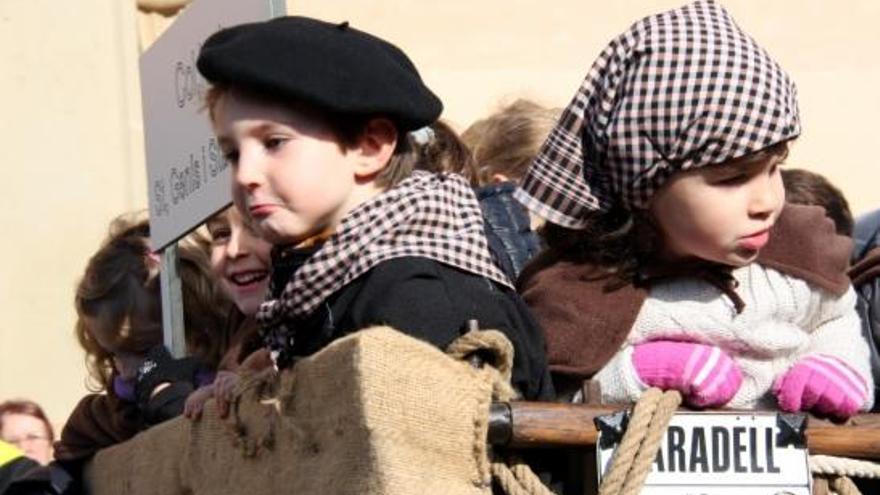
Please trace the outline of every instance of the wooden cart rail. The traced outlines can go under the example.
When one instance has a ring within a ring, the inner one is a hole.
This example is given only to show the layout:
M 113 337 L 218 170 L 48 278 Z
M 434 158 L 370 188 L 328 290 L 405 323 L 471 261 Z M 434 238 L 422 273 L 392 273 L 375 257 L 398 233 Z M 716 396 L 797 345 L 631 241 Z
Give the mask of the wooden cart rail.
M 556 403 L 528 402 L 496 402 L 491 405 L 488 439 L 494 445 L 522 448 L 560 447 L 570 446 L 581 447 L 595 445 L 598 435 L 594 422 L 594 417 L 619 411 L 622 407 Z M 880 460 L 880 414 L 864 414 L 852 418 L 844 424 L 836 424 L 812 417 L 808 420 L 807 435 L 808 446 L 811 454 L 817 454 L 864 458 Z

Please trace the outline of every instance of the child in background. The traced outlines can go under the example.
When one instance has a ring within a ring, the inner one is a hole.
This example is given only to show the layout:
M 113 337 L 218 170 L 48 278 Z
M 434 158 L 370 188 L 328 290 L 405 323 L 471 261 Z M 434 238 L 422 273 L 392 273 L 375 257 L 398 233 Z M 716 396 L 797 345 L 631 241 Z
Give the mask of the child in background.
M 481 187 L 477 179 L 478 173 L 471 151 L 454 130 L 442 121 L 438 121 L 431 125 L 410 133 L 410 137 L 416 156 L 415 169 L 439 173 L 456 173 L 466 179 L 476 191 L 485 224 L 485 234 L 493 261 L 510 280 L 515 280 L 521 267 L 532 254 L 523 243 L 534 240 L 535 246 L 539 246 L 537 238 L 529 227 L 527 214 L 523 208 L 510 197 L 510 193 L 502 194 L 489 193 L 484 195 L 485 190 L 494 186 Z M 523 232 L 529 236 L 524 238 Z
M 408 138 L 414 151 L 415 157 L 414 169 L 437 173 L 455 173 L 461 176 L 474 187 L 478 186 L 478 173 L 470 150 L 451 126 L 442 120 L 439 120 L 430 125 L 409 133 Z
M 109 237 L 91 259 L 77 288 L 75 302 L 77 311 L 76 336 L 86 352 L 86 362 L 97 393 L 88 395 L 79 402 L 62 430 L 60 440 L 56 446 L 56 458 L 76 472 L 76 466 L 100 449 L 126 440 L 145 428 L 180 414 L 187 396 L 198 386 L 210 381 L 227 344 L 222 332 L 229 303 L 222 297 L 211 276 L 204 241 L 196 238 L 178 243 L 179 267 L 183 299 L 188 358 L 172 359 L 162 344 L 162 323 L 159 280 L 159 259 L 149 248 L 149 222 L 119 218 L 111 225 Z
M 873 396 L 868 347 L 861 335 L 853 291 L 845 274 L 851 241 L 834 233 L 834 226 L 820 208 L 785 204 L 779 166 L 800 129 L 795 86 L 772 58 L 742 31 L 719 4 L 703 0 L 640 21 L 606 47 L 558 123 L 516 194 L 532 211 L 547 217 L 550 252 L 523 278 L 524 296 L 546 331 L 551 369 L 571 384 L 588 377 L 598 381 L 604 402 L 634 402 L 647 387 L 679 390 L 689 406 L 748 408 L 777 406 L 784 411 L 809 411 L 842 419 L 871 407 Z
M 187 417 L 195 419 L 200 417 L 205 401 L 215 397 L 220 417 L 225 417 L 236 386 L 240 380 L 239 372 L 245 370 L 258 371 L 271 366 L 271 361 L 258 334 L 258 327 L 254 316 L 267 295 L 271 266 L 271 244 L 259 238 L 243 220 L 236 207 L 229 207 L 211 218 L 205 223 L 211 239 L 210 257 L 212 271 L 225 295 L 234 303 L 228 321 L 230 341 L 227 351 L 220 362 L 216 377 L 211 384 L 204 385 L 188 397 L 184 412 Z
M 854 220 L 848 202 L 842 192 L 822 175 L 802 169 L 788 168 L 781 170 L 786 195 L 786 202 L 793 204 L 810 205 L 820 206 L 824 208 L 827 215 L 834 223 L 837 234 L 849 237 L 853 235 Z
M 479 171 L 478 181 L 482 184 L 518 183 L 526 173 L 529 166 L 560 116 L 561 109 L 544 107 L 535 102 L 525 99 L 517 99 L 512 103 L 505 105 L 488 117 L 475 122 L 462 133 L 462 140 L 471 150 Z
M 862 320 L 862 329 L 866 338 L 871 345 L 871 364 L 874 371 L 875 389 L 880 381 L 880 323 L 880 232 L 870 225 L 878 218 L 879 211 L 862 216 L 857 220 L 855 230 L 857 236 L 865 232 L 873 232 L 864 237 L 865 242 L 854 251 L 856 256 L 855 263 L 849 272 L 858 297 L 856 308 Z M 880 411 L 880 408 L 875 402 L 873 412 Z M 861 254 L 857 250 L 864 250 Z
M 290 367 L 298 357 L 311 355 L 337 338 L 373 325 L 388 325 L 443 349 L 467 329 L 468 320 L 476 320 L 481 328 L 499 329 L 509 337 L 515 349 L 513 383 L 527 398 L 552 397 L 541 334 L 507 278 L 492 261 L 485 238 L 479 207 L 467 181 L 454 174 L 435 174 L 413 169 L 415 158 L 405 134 L 436 122 L 443 105 L 424 84 L 409 58 L 396 46 L 344 24 L 335 25 L 302 17 L 287 17 L 220 30 L 204 43 L 196 65 L 211 84 L 208 105 L 218 141 L 232 167 L 234 203 L 261 237 L 275 245 L 270 296 L 257 315 L 278 368 Z
M 531 101 L 520 99 L 501 109 L 489 117 L 474 123 L 462 135 L 462 139 L 471 150 L 479 171 L 480 186 L 477 190 L 478 199 L 492 239 L 497 239 L 500 246 L 494 250 L 506 255 L 502 264 L 513 281 L 517 278 L 527 262 L 543 248 L 540 239 L 533 229 L 533 222 L 525 208 L 513 198 L 513 192 L 559 116 L 560 110 L 545 108 Z

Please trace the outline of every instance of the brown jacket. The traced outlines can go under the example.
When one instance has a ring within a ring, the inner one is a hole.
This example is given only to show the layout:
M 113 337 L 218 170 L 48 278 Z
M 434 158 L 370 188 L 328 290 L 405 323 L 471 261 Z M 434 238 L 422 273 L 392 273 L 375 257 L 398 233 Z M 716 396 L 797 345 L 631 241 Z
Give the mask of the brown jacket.
M 138 409 L 134 403 L 122 400 L 112 393 L 104 394 L 88 394 L 78 403 L 61 432 L 60 438 L 55 447 L 55 458 L 60 461 L 74 461 L 90 457 L 99 450 L 129 439 L 144 428 L 144 422 Z
M 556 374 L 575 379 L 589 378 L 604 366 L 618 351 L 628 335 L 647 296 L 649 288 L 630 284 L 614 289 L 608 288 L 612 276 L 599 267 L 557 260 L 539 269 L 526 269 L 519 286 L 524 299 L 545 332 L 550 370 Z M 837 233 L 821 207 L 789 205 L 785 207 L 757 261 L 763 265 L 804 280 L 831 293 L 843 295 L 850 286 L 846 272 L 853 241 Z M 546 264 L 551 255 L 535 260 L 536 266 Z

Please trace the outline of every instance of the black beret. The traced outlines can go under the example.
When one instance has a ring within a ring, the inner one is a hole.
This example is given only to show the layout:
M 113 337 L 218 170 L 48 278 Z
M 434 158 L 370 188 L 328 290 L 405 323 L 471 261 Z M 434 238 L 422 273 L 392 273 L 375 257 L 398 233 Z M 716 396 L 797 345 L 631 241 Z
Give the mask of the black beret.
M 200 51 L 197 66 L 202 75 L 213 84 L 225 84 L 270 97 L 301 101 L 336 114 L 381 115 L 391 118 L 402 132 L 419 128 L 435 122 L 443 109 L 442 103 L 422 81 L 415 66 L 402 50 L 390 43 L 367 33 L 349 27 L 347 22 L 337 25 L 305 17 L 292 16 L 276 18 L 265 22 L 244 24 L 220 30 L 206 40 Z

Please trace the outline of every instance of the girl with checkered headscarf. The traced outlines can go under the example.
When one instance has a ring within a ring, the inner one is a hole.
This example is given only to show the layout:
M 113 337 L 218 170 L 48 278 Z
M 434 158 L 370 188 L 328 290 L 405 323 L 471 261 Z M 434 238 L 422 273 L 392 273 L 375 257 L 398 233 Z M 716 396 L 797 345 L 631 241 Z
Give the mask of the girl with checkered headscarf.
M 516 194 L 531 211 L 549 220 L 545 235 L 550 249 L 526 270 L 519 287 L 544 328 L 558 391 L 572 390 L 586 377 L 599 382 L 604 402 L 634 402 L 648 386 L 679 390 L 692 407 L 769 407 L 847 417 L 873 403 L 868 347 L 860 335 L 853 293 L 845 274 L 850 241 L 837 235 L 820 208 L 786 205 L 779 168 L 800 128 L 795 86 L 780 66 L 737 25 L 725 9 L 712 1 L 700 0 L 687 6 L 642 19 L 604 49 L 545 143 Z

